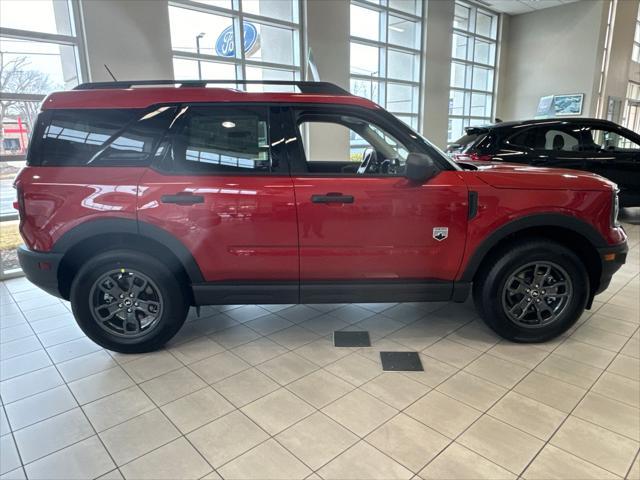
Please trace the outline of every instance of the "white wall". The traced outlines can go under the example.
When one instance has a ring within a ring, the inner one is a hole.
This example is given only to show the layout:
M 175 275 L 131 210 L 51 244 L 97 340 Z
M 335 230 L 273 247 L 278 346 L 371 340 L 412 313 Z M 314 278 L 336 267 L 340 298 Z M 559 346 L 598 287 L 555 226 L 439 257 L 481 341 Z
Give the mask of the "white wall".
M 604 32 L 608 2 L 597 0 L 585 0 L 511 17 L 503 40 L 504 68 L 501 77 L 497 116 L 504 120 L 531 118 L 535 115 L 539 98 L 546 95 L 559 94 L 584 93 L 585 97 L 583 112 L 585 116 L 594 114 Z
M 88 63 L 89 81 L 105 81 L 112 80 L 104 67 L 105 62 L 118 79 L 136 80 L 145 79 L 173 79 L 173 73 L 167 0 L 81 0 L 81 12 Z
M 427 5 L 426 18 L 426 45 L 428 52 L 425 58 L 425 80 L 426 90 L 423 94 L 422 125 L 422 132 L 426 138 L 441 147 L 445 147 L 447 143 L 450 75 L 452 36 L 452 29 L 454 13 L 454 1 L 428 1 Z
M 350 87 L 349 71 L 350 67 L 349 37 L 350 29 L 350 4 L 349 0 L 307 0 L 306 19 L 305 59 L 310 47 L 321 80 L 332 82 L 348 91 Z M 340 160 L 349 158 L 350 144 L 347 130 L 343 128 L 335 128 L 327 127 L 323 128 L 312 128 L 308 133 L 307 145 L 310 149 L 313 157 L 318 158 Z M 311 80 L 311 72 L 306 70 L 306 79 Z M 330 137 L 326 136 L 326 128 L 332 132 Z

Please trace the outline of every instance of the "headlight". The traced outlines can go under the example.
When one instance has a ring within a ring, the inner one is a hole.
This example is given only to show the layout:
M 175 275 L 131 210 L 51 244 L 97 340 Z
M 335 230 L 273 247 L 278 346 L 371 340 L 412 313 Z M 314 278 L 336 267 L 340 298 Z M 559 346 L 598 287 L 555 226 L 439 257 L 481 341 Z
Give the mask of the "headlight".
M 619 200 L 618 193 L 619 191 L 616 187 L 612 192 L 612 202 L 611 223 L 612 227 L 619 227 L 620 225 L 618 221 L 619 211 Z

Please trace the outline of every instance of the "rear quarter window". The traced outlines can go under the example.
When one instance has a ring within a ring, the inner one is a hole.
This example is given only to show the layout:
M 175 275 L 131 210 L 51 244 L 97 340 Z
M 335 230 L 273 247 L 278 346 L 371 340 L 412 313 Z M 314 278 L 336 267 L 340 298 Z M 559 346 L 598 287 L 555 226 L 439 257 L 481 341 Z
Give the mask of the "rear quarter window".
M 482 133 L 476 132 L 478 133 L 474 133 L 466 134 L 461 137 L 452 144 L 455 149 L 460 151 L 464 150 L 469 147 L 473 144 L 480 138 L 484 138 L 486 135 L 486 133 Z
M 47 110 L 40 114 L 30 147 L 27 162 L 29 166 L 135 166 L 148 164 L 155 148 L 162 137 L 175 113 L 175 107 L 160 107 L 152 110 L 126 109 L 99 109 Z

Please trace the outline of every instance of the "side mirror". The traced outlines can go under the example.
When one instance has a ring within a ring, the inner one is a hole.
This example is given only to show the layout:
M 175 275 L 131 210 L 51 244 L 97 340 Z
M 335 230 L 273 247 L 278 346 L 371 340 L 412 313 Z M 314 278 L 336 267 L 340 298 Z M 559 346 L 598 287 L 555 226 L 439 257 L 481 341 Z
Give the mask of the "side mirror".
M 406 165 L 405 176 L 410 180 L 417 183 L 422 183 L 436 175 L 438 173 L 438 169 L 432 159 L 428 155 L 419 153 L 410 153 L 407 158 Z

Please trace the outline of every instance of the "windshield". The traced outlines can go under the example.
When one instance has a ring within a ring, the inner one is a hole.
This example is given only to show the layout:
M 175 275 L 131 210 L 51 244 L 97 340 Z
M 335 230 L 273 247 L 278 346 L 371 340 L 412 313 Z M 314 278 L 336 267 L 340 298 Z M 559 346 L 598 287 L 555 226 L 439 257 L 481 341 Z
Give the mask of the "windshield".
M 460 152 L 465 151 L 469 147 L 477 143 L 479 139 L 483 139 L 486 137 L 486 133 L 476 132 L 466 134 L 451 144 L 447 151 L 452 152 Z

